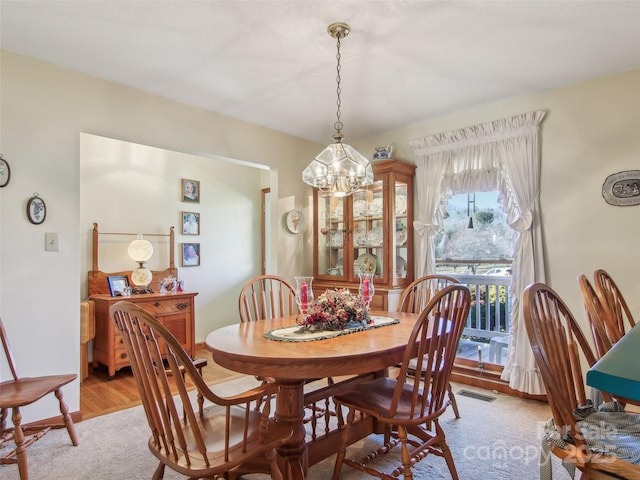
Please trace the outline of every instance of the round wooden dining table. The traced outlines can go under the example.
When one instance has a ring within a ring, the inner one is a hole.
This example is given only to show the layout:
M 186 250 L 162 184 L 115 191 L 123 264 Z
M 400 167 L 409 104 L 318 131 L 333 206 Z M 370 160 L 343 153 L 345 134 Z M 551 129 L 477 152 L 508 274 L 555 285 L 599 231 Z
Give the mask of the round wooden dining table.
M 238 372 L 257 376 L 274 378 L 279 385 L 276 401 L 275 415 L 276 421 L 292 425 L 294 433 L 289 441 L 278 449 L 285 480 L 304 480 L 307 468 L 304 417 L 304 380 L 376 372 L 402 362 L 407 341 L 418 318 L 417 314 L 394 312 L 375 312 L 371 315 L 398 318 L 398 323 L 355 332 L 327 339 L 304 342 L 292 342 L 278 341 L 265 337 L 266 332 L 296 324 L 296 316 L 242 323 L 226 326 L 210 332 L 205 340 L 206 346 L 211 352 L 215 362 L 228 369 Z

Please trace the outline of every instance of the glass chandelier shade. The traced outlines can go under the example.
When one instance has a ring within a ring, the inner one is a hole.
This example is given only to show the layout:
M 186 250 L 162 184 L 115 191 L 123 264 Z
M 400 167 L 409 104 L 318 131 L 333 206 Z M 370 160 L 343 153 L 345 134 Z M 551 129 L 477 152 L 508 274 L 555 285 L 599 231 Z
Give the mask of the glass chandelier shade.
M 345 196 L 350 194 L 362 187 L 373 183 L 373 170 L 369 161 L 351 146 L 336 140 L 336 143 L 330 144 L 306 167 L 302 174 L 302 178 L 305 183 L 336 196 Z
M 341 95 L 340 83 L 341 79 L 340 51 L 341 39 L 347 36 L 350 31 L 350 26 L 345 23 L 339 22 L 329 25 L 328 30 L 330 36 L 337 39 L 337 120 L 334 125 L 336 131 L 333 136 L 335 143 L 329 145 L 302 171 L 302 178 L 305 183 L 333 196 L 347 196 L 361 188 L 373 183 L 373 170 L 369 161 L 361 154 L 351 146 L 342 142 L 344 137 L 341 132 L 343 125 L 340 119 Z
M 131 258 L 139 264 L 139 268 L 131 272 L 131 280 L 136 286 L 145 287 L 152 281 L 152 272 L 148 269 L 144 267 L 144 263 L 152 257 L 153 253 L 153 245 L 148 241 L 143 239 L 142 235 L 138 235 L 136 240 L 132 241 L 128 247 L 128 253 Z

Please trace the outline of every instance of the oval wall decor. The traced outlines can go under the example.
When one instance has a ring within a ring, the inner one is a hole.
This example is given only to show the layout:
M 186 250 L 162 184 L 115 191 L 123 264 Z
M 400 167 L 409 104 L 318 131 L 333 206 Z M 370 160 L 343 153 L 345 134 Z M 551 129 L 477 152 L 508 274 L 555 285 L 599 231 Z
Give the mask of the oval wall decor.
M 602 190 L 602 194 L 607 203 L 617 206 L 629 206 L 640 205 L 640 170 L 630 170 L 616 173 L 608 176 L 603 184 Z

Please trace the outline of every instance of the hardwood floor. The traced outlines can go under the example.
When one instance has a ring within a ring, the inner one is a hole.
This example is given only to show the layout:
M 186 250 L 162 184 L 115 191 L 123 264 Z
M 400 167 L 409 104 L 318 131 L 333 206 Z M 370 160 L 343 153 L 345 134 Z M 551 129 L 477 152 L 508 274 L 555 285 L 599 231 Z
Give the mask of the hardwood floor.
M 117 371 L 113 379 L 109 380 L 107 368 L 101 365 L 95 369 L 89 369 L 89 377 L 81 383 L 80 394 L 80 406 L 83 420 L 135 406 L 141 403 L 136 383 L 131 371 L 128 367 Z M 202 344 L 196 346 L 196 358 L 205 358 L 208 362 L 207 366 L 203 368 L 203 377 L 208 385 L 227 381 L 242 377 L 244 375 L 226 369 L 214 363 L 209 352 Z

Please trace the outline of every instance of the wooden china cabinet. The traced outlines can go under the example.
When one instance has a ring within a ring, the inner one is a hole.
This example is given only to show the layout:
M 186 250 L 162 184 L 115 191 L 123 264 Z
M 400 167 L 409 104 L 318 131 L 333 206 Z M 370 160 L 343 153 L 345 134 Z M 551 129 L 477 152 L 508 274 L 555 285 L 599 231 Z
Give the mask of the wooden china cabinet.
M 370 305 L 373 310 L 394 310 L 402 291 L 413 279 L 413 181 L 415 166 L 395 160 L 381 160 L 373 163 L 374 183 L 344 197 L 331 196 L 314 188 L 314 276 L 313 289 L 316 297 L 327 289 L 346 287 L 357 293 L 359 282 L 358 272 L 374 272 L 374 296 Z

